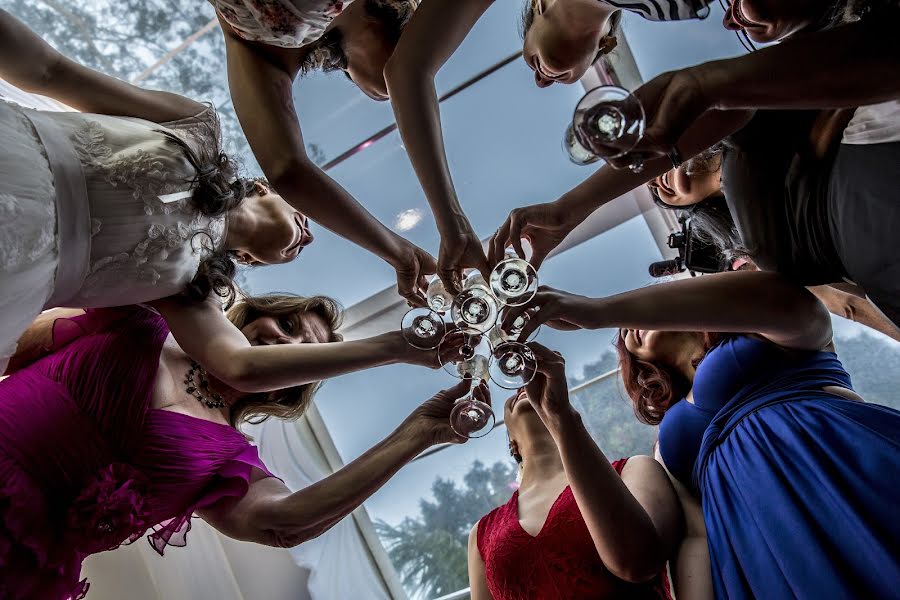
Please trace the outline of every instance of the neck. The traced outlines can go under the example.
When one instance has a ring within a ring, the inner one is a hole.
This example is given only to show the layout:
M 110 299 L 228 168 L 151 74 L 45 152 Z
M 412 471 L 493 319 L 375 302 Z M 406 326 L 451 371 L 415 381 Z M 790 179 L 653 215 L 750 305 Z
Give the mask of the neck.
M 551 481 L 561 475 L 565 477 L 565 470 L 557 446 L 548 431 L 545 436 L 541 436 L 524 443 L 519 443 L 519 451 L 523 459 L 523 468 L 521 488 L 525 489 Z
M 234 251 L 248 246 L 251 240 L 255 237 L 255 233 L 259 228 L 260 217 L 253 210 L 254 203 L 245 200 L 229 212 L 226 217 L 228 226 L 224 245 L 224 249 L 228 251 Z

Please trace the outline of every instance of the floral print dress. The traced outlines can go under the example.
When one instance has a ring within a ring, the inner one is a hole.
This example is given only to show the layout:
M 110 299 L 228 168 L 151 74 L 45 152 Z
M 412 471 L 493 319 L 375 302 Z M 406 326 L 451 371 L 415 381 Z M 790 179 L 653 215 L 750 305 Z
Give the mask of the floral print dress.
M 303 46 L 319 39 L 333 19 L 353 0 L 342 1 L 336 0 L 209 0 L 223 18 L 240 37 L 248 40 L 282 47 L 295 48 Z

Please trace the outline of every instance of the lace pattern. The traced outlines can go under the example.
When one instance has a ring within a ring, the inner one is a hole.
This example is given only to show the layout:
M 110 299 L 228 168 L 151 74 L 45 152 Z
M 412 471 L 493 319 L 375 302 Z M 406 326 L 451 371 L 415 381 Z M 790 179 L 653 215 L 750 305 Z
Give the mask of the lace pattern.
M 141 203 L 146 225 L 145 235 L 131 250 L 108 255 L 93 260 L 82 288 L 84 297 L 96 297 L 123 280 L 155 285 L 161 280 L 160 265 L 169 259 L 188 260 L 198 264 L 220 244 L 225 230 L 225 217 L 212 219 L 196 211 L 187 198 L 164 204 L 158 196 L 186 190 L 192 175 L 172 167 L 181 163 L 168 160 L 165 153 L 149 151 L 145 148 L 116 151 L 108 142 L 103 124 L 95 120 L 87 120 L 72 133 L 76 151 L 84 164 L 95 172 L 96 176 L 112 187 L 128 192 L 134 200 Z M 202 144 L 218 134 L 218 121 L 214 111 L 210 108 L 199 116 L 170 123 L 170 127 L 189 143 Z M 92 238 L 104 231 L 102 219 L 92 218 Z M 168 147 L 167 143 L 160 141 L 161 147 Z

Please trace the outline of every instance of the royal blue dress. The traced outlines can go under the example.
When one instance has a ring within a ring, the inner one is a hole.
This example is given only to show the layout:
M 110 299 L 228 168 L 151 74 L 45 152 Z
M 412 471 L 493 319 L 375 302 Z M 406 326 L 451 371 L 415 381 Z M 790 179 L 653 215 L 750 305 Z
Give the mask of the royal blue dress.
M 700 494 L 707 531 L 714 587 L 717 599 L 864 599 L 900 598 L 900 412 L 882 406 L 853 401 L 822 391 L 823 386 L 851 387 L 850 379 L 834 352 L 789 352 L 762 340 L 739 335 L 714 347 L 697 368 L 693 388 L 694 404 L 681 400 L 670 408 L 659 427 L 659 451 L 671 473 Z

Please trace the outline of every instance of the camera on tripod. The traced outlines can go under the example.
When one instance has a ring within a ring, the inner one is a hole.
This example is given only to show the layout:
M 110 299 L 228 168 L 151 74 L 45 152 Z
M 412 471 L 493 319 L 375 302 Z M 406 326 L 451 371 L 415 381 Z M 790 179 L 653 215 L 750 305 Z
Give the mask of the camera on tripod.
M 728 266 L 725 262 L 721 254 L 715 246 L 702 240 L 693 229 L 691 217 L 683 214 L 679 219 L 681 230 L 670 233 L 667 243 L 669 247 L 678 251 L 679 256 L 673 259 L 650 263 L 649 272 L 652 277 L 662 277 L 674 275 L 687 270 L 694 276 L 698 273 L 715 273 L 727 270 Z

